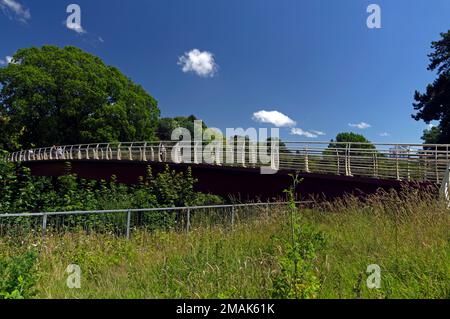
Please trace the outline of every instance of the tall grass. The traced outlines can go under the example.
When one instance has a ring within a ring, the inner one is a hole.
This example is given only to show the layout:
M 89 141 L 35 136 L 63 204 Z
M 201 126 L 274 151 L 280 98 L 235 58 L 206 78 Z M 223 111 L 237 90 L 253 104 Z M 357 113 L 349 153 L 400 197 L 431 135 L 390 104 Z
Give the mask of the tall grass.
M 20 242 L 0 238 L 0 256 L 4 257 L 22 254 L 35 249 L 39 252 L 35 268 L 37 298 L 270 298 L 274 296 L 274 285 L 284 266 L 283 261 L 289 253 L 289 245 L 292 241 L 291 210 L 285 207 L 274 208 L 267 214 L 255 214 L 250 218 L 240 218 L 233 228 L 223 223 L 215 225 L 193 227 L 188 234 L 174 231 L 135 231 L 129 241 L 124 238 L 103 234 L 70 233 L 50 235 L 43 241 L 38 237 L 25 238 Z M 306 260 L 308 272 L 313 271 L 317 284 L 314 296 L 320 298 L 450 298 L 450 277 L 449 212 L 444 204 L 431 195 L 406 192 L 399 195 L 393 192 L 376 194 L 363 201 L 351 197 L 297 211 L 300 217 L 299 224 L 298 247 L 308 247 L 310 239 L 300 234 L 309 228 L 311 233 L 323 235 L 325 244 L 321 246 Z M 66 267 L 74 263 L 82 267 L 81 289 L 68 289 Z M 367 267 L 370 263 L 381 266 L 381 289 L 370 289 L 366 287 Z

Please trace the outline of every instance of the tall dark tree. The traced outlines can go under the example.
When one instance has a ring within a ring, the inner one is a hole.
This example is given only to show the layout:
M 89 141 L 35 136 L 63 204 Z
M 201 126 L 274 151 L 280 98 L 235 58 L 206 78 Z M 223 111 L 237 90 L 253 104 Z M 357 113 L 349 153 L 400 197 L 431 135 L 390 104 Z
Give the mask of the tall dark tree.
M 414 100 L 415 98 L 414 109 L 418 112 L 412 116 L 415 120 L 422 120 L 429 124 L 432 121 L 439 121 L 439 127 L 430 132 L 424 132 L 425 141 L 430 142 L 429 138 L 433 137 L 433 143 L 450 143 L 450 30 L 445 33 L 442 33 L 439 41 L 432 42 L 432 49 L 435 51 L 428 55 L 430 62 L 428 70 L 437 72 L 437 78 L 433 83 L 428 85 L 425 93 L 415 92 Z
M 151 140 L 156 139 L 156 131 L 159 114 L 156 100 L 145 91 L 141 86 L 134 83 L 116 68 L 104 64 L 101 59 L 74 47 L 59 48 L 54 46 L 44 46 L 40 48 L 34 47 L 20 50 L 14 55 L 12 63 L 0 70 L 0 144 L 9 149 L 21 147 L 42 146 L 57 144 L 71 144 L 122 141 Z

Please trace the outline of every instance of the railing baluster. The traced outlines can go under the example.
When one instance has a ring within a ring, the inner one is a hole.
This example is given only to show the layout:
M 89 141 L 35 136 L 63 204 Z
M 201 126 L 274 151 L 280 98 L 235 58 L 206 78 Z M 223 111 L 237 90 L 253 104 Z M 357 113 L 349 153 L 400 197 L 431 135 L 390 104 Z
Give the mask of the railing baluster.
M 437 184 L 439 181 L 438 163 L 438 147 L 436 144 L 435 149 L 435 180 Z
M 145 141 L 143 148 L 143 152 L 142 161 L 146 162 L 147 160 L 146 151 L 147 153 L 147 144 Z
M 308 147 L 305 147 L 305 172 L 309 173 L 310 172 L 309 167 L 309 160 Z

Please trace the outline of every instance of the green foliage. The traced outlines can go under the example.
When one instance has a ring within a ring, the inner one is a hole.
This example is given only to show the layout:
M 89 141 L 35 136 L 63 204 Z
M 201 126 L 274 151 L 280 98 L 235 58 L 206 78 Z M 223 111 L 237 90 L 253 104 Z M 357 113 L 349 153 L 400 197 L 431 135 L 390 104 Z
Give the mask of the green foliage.
M 294 225 L 295 244 L 285 242 L 285 253 L 278 258 L 278 263 L 281 270 L 273 277 L 273 284 L 272 297 L 277 298 L 300 299 L 306 299 L 317 298 L 321 287 L 320 281 L 315 269 L 315 265 L 317 257 L 317 252 L 321 250 L 325 245 L 326 241 L 323 233 L 316 230 L 313 226 L 305 224 L 299 225 Z
M 191 135 L 191 138 L 194 139 L 194 121 L 198 119 L 193 115 L 189 115 L 191 116 L 186 117 L 164 118 L 160 119 L 158 123 L 157 134 L 158 138 L 163 141 L 168 141 L 172 140 L 171 135 L 173 130 L 180 127 L 188 129 Z M 202 123 L 202 130 L 208 129 L 205 123 Z M 203 132 L 197 132 L 197 134 L 203 134 Z
M 442 131 L 439 126 L 434 126 L 429 129 L 424 130 L 423 135 L 421 138 L 424 142 L 426 144 L 438 144 L 441 136 L 442 135 Z
M 338 134 L 337 134 L 335 142 L 344 143 L 367 143 L 361 145 L 355 144 L 351 144 L 352 148 L 373 149 L 375 149 L 375 146 L 366 138 L 363 135 L 351 132 L 343 132 Z M 339 148 L 346 147 L 341 144 L 337 144 L 332 140 L 328 147 L 331 148 Z
M 14 62 L 0 70 L 0 144 L 6 149 L 15 149 L 19 147 L 46 146 L 57 144 L 70 144 L 100 142 L 154 140 L 159 114 L 156 100 L 147 93 L 141 86 L 134 83 L 114 67 L 106 65 L 98 58 L 72 46 L 61 48 L 53 46 L 45 46 L 17 50 L 13 58 Z
M 315 270 L 315 264 L 317 257 L 317 252 L 322 250 L 326 243 L 324 234 L 320 231 L 316 230 L 313 226 L 301 221 L 299 217 L 295 202 L 295 193 L 297 186 L 301 181 L 297 175 L 291 175 L 293 179 L 292 187 L 284 191 L 288 194 L 288 211 L 290 215 L 291 241 L 287 240 L 281 240 L 284 250 L 284 254 L 278 257 L 279 271 L 274 277 L 273 280 L 272 297 L 277 298 L 300 299 L 306 299 L 317 298 L 320 287 L 320 282 Z
M 336 154 L 341 155 L 345 155 L 346 144 L 338 144 L 341 143 L 350 143 L 351 149 L 350 155 L 355 156 L 367 156 L 376 152 L 376 148 L 364 135 L 351 132 L 336 134 L 336 141 L 332 140 L 328 146 L 323 152 L 324 155 L 330 155 L 335 156 Z M 330 161 L 330 158 L 326 158 L 322 161 L 325 162 Z
M 217 203 L 223 202 L 218 196 L 199 193 L 194 191 L 194 185 L 197 181 L 193 177 L 190 167 L 185 173 L 178 173 L 167 167 L 154 177 L 149 166 L 146 178 L 140 184 L 129 186 L 117 183 L 114 176 L 110 182 L 100 181 L 101 182 L 79 179 L 76 175 L 70 174 L 61 176 L 55 179 L 44 177 L 37 177 L 31 176 L 29 169 L 21 165 L 0 161 L 0 213 L 9 213 L 47 211 L 93 210 L 112 209 L 141 208 L 187 206 Z
M 0 251 L 0 299 L 21 299 L 33 297 L 36 293 L 35 287 L 37 279 L 35 265 L 37 258 L 37 253 L 33 251 L 29 251 L 18 255 L 10 256 L 3 256 Z
M 129 240 L 109 233 L 66 232 L 62 234 L 49 234 L 43 242 L 40 233 L 20 239 L 0 237 L 0 260 L 10 262 L 10 256 L 23 256 L 23 247 L 37 245 L 40 252 L 37 262 L 36 298 L 212 298 L 334 298 L 438 298 L 450 298 L 448 211 L 446 203 L 436 200 L 435 194 L 423 194 L 413 191 L 401 195 L 394 192 L 387 194 L 382 192 L 363 201 L 351 197 L 326 203 L 316 203 L 313 207 L 297 209 L 297 227 L 292 228 L 292 206 L 272 206 L 268 215 L 259 208 L 251 207 L 238 213 L 232 230 L 228 214 L 227 224 L 208 223 L 203 228 L 194 223 L 190 232 L 134 230 Z M 82 268 L 82 289 L 67 289 L 65 269 L 69 263 L 75 263 Z M 378 264 L 381 269 L 381 289 L 369 289 L 365 283 L 369 275 L 366 271 L 369 264 Z M 9 297 L 21 297 L 20 293 L 12 294 L 15 289 L 8 291 Z M 213 211 L 204 211 L 205 216 L 210 216 Z M 12 286 L 20 286 L 20 281 L 16 280 Z M 224 210 L 218 210 L 217 214 L 224 215 Z M 0 281 L 4 278 L 0 272 Z
M 430 141 L 430 134 L 432 133 L 433 143 L 450 143 L 450 29 L 445 33 L 441 33 L 441 40 L 432 42 L 431 48 L 435 51 L 428 55 L 430 62 L 428 70 L 437 72 L 437 78 L 433 83 L 428 85 L 424 94 L 416 91 L 414 96 L 415 102 L 413 105 L 417 113 L 411 116 L 417 120 L 422 120 L 429 124 L 432 121 L 439 121 L 439 133 L 436 129 L 424 134 L 425 142 Z

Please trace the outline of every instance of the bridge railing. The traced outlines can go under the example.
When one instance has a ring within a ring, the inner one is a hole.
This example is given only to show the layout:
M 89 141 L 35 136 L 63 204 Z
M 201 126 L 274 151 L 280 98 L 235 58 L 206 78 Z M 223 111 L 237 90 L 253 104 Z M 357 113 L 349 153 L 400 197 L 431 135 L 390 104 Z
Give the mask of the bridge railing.
M 428 181 L 440 183 L 445 174 L 450 159 L 449 144 L 408 144 L 325 142 L 307 142 L 255 143 L 243 140 L 237 143 L 235 141 L 213 145 L 202 142 L 179 142 L 175 141 L 108 143 L 86 144 L 48 147 L 15 152 L 8 155 L 7 160 L 14 162 L 65 160 L 105 160 L 202 164 L 225 166 L 234 166 L 251 168 L 268 167 L 277 170 L 293 170 L 310 173 L 328 174 L 414 181 Z

